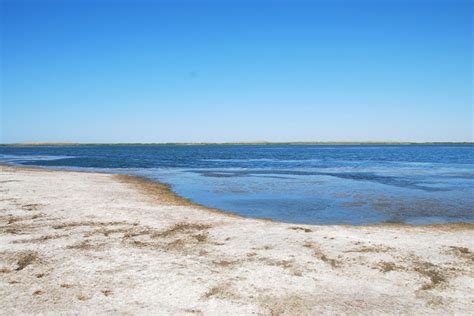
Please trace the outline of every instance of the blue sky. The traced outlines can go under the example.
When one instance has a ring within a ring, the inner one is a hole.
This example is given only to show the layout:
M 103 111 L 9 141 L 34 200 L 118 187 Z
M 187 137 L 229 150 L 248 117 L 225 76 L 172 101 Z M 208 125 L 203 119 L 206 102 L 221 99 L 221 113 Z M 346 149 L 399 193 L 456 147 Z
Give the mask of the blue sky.
M 223 1 L 20 1 L 2 0 L 1 17 L 2 46 L 1 126 L 0 142 L 63 141 L 102 142 L 249 141 L 345 141 L 349 140 L 428 141 L 473 141 L 473 85 L 472 80 L 473 6 L 471 1 Z

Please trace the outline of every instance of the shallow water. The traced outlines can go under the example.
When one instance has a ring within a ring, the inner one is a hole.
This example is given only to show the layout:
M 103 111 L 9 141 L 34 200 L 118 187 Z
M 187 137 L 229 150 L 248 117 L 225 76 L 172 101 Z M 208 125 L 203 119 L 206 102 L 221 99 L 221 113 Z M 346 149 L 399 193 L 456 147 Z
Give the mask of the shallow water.
M 315 224 L 369 224 L 385 222 L 396 222 L 416 224 L 459 222 L 474 222 L 474 145 L 468 145 L 164 145 L 138 146 L 108 145 L 104 146 L 8 146 L 0 147 L 0 160 L 8 163 L 39 166 L 57 169 L 77 169 L 96 170 L 144 176 L 170 184 L 175 192 L 198 203 L 252 217 L 267 218 L 288 222 Z

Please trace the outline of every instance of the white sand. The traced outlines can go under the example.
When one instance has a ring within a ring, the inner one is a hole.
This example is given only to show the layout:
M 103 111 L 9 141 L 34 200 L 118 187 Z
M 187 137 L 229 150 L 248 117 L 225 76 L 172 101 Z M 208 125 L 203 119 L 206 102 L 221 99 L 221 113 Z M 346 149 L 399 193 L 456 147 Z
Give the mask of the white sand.
M 417 314 L 474 313 L 474 225 L 448 225 L 421 227 L 385 225 L 366 227 L 293 225 L 231 216 L 194 205 L 173 195 L 163 185 L 154 185 L 131 178 L 102 174 L 29 170 L 0 166 L 0 312 L 5 315 L 15 313 L 84 313 L 231 314 L 333 314 L 337 313 L 390 314 L 408 313 Z

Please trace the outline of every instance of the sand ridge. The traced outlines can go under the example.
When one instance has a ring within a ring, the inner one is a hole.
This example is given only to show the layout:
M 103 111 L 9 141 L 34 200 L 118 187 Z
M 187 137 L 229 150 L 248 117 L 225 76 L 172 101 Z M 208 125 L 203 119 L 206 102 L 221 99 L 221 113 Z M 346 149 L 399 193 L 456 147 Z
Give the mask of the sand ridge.
M 143 314 L 155 312 L 162 314 L 249 314 L 272 315 L 287 314 L 411 314 L 471 313 L 474 307 L 474 224 L 421 226 L 398 225 L 352 226 L 322 226 L 296 225 L 244 218 L 199 206 L 173 194 L 167 186 L 132 177 L 93 173 L 38 170 L 0 166 L 0 301 L 2 314 L 23 313 L 120 313 Z

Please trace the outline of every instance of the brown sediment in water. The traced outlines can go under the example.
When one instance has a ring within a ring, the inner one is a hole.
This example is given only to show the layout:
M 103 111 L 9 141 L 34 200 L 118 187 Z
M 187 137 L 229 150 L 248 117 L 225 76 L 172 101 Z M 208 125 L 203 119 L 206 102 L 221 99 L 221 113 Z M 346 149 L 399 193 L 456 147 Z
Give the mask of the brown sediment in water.
M 234 218 L 238 218 L 245 219 L 246 217 L 228 211 L 224 211 L 220 209 L 207 207 L 201 204 L 194 202 L 187 198 L 181 196 L 177 194 L 172 190 L 170 185 L 155 181 L 142 177 L 119 174 L 115 174 L 114 178 L 123 183 L 131 184 L 149 196 L 155 203 L 176 206 L 191 206 L 199 209 Z M 265 221 L 273 221 L 270 219 L 259 219 Z
M 172 190 L 171 186 L 160 182 L 156 180 L 151 180 L 143 177 L 119 174 L 115 174 L 114 177 L 123 183 L 127 183 L 135 186 L 145 193 L 157 203 L 163 203 L 176 206 L 192 206 L 207 211 L 233 218 L 248 219 L 249 217 L 242 216 L 233 212 L 227 211 L 221 209 L 208 207 L 181 196 Z M 419 225 L 402 223 L 389 223 L 385 222 L 383 223 L 362 225 L 342 224 L 309 224 L 299 225 L 307 227 L 291 227 L 292 230 L 302 230 L 306 232 L 310 232 L 312 226 L 339 226 L 356 228 L 373 227 L 407 229 L 435 229 L 441 231 L 453 231 L 474 230 L 474 223 L 462 223 L 428 224 L 423 224 Z M 252 218 L 252 220 L 267 222 L 280 223 L 270 218 Z M 291 223 L 282 223 L 286 225 Z
M 150 180 L 142 177 L 119 174 L 115 174 L 114 178 L 123 183 L 127 183 L 132 185 L 139 189 L 146 194 L 156 202 L 167 205 L 182 206 L 186 206 L 197 205 L 188 199 L 178 195 L 173 191 L 169 185 L 155 181 Z

